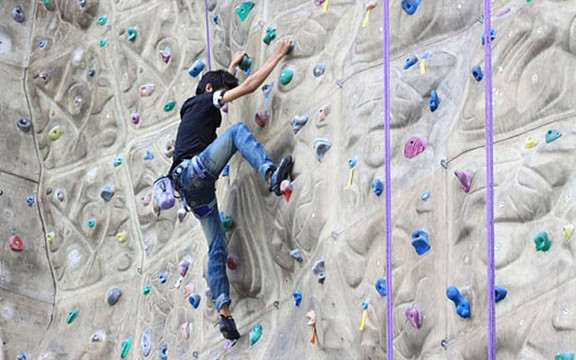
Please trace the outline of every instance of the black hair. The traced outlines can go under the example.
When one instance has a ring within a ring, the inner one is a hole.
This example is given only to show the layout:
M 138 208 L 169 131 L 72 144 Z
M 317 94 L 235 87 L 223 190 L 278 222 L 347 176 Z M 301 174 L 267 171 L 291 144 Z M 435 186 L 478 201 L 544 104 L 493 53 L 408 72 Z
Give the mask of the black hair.
M 197 86 L 196 95 L 199 95 L 205 93 L 205 88 L 208 83 L 212 84 L 212 88 L 215 90 L 224 88 L 225 87 L 232 89 L 238 86 L 238 80 L 235 76 L 224 70 L 218 70 L 214 71 L 210 71 L 204 74 L 201 79 Z

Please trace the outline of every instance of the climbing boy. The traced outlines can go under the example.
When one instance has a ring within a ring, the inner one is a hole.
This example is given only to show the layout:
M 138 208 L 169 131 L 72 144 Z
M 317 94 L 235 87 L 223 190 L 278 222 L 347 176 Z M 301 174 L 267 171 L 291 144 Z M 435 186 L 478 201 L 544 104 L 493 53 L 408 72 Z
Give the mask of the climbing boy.
M 206 72 L 196 88 L 196 95 L 186 100 L 180 111 L 181 121 L 177 135 L 173 157 L 173 163 L 169 173 L 175 187 L 182 197 L 190 211 L 199 219 L 209 247 L 208 278 L 212 300 L 220 315 L 219 328 L 225 339 L 234 340 L 240 337 L 230 311 L 229 282 L 226 272 L 227 248 L 226 239 L 220 217 L 215 194 L 215 181 L 233 155 L 238 151 L 269 185 L 269 189 L 277 196 L 281 196 L 280 183 L 289 177 L 293 163 L 291 155 L 284 156 L 277 168 L 261 144 L 257 141 L 244 123 L 237 122 L 217 138 L 216 130 L 221 124 L 221 109 L 225 104 L 257 90 L 284 56 L 290 51 L 290 41 L 279 41 L 271 58 L 257 71 L 240 84 L 233 73 L 246 53 L 242 52 L 236 53 L 227 71 L 221 70 Z

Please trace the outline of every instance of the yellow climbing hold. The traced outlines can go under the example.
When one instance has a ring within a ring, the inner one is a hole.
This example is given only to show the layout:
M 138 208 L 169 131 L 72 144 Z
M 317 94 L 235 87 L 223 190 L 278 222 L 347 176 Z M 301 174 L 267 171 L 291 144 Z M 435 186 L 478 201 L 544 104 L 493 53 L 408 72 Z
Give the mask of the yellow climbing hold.
M 363 330 L 367 314 L 367 309 L 364 309 L 362 314 L 361 321 L 359 326 L 359 330 Z
M 56 126 L 50 130 L 49 133 L 50 138 L 55 141 L 56 140 L 60 138 L 63 135 L 64 131 L 60 126 Z
M 528 148 L 533 148 L 538 145 L 538 141 L 535 136 L 529 136 L 526 140 L 525 147 Z
M 570 224 L 568 225 L 563 226 L 562 231 L 563 229 L 564 240 L 569 240 L 573 233 L 574 229 L 574 225 Z
M 118 242 L 122 243 L 126 242 L 127 238 L 127 233 L 125 232 L 121 232 L 117 234 L 117 236 Z
M 427 74 L 426 73 L 425 59 L 421 59 L 420 62 L 420 71 L 421 75 Z
M 52 244 L 54 244 L 55 236 L 54 232 L 50 232 L 46 234 L 46 237 L 47 241 L 48 241 Z
M 324 3 L 323 9 L 322 12 L 325 13 L 327 12 L 329 0 L 326 0 Z

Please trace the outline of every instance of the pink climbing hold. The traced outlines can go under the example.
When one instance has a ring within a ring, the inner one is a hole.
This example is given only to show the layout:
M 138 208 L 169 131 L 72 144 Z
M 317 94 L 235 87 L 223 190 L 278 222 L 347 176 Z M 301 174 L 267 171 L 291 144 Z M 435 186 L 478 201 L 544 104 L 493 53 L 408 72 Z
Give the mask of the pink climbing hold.
M 164 50 L 160 50 L 160 54 L 163 62 L 167 64 L 170 60 L 171 56 L 171 49 L 168 47 L 167 46 Z
M 428 144 L 427 139 L 417 136 L 413 136 L 406 142 L 404 150 L 404 156 L 407 158 L 412 158 L 423 152 L 426 148 Z
M 184 298 L 187 298 L 194 292 L 195 288 L 193 283 L 190 283 L 186 285 L 184 289 L 184 295 L 183 293 Z
M 314 310 L 311 310 L 306 313 L 307 323 L 308 326 L 314 326 L 316 323 L 316 315 Z
M 154 92 L 156 87 L 155 88 L 155 84 L 151 83 L 147 83 L 142 85 L 139 87 L 139 95 L 142 97 L 147 97 L 151 96 Z
M 136 113 L 135 111 L 131 113 L 130 118 L 131 122 L 136 125 L 138 125 L 140 121 L 140 116 L 137 111 Z
M 366 10 L 371 10 L 376 7 L 377 3 L 377 1 L 372 1 L 368 2 L 366 6 Z
M 280 189 L 285 198 L 288 204 L 290 199 L 293 188 L 293 187 L 290 181 L 288 180 L 283 180 L 280 185 Z
M 180 223 L 182 223 L 185 218 L 187 214 L 187 213 L 186 209 L 182 208 L 179 208 L 177 212 L 177 216 Z
M 225 113 L 228 113 L 229 109 L 229 105 L 227 102 L 223 107 L 222 105 L 221 111 Z
M 172 140 L 167 141 L 165 145 L 164 153 L 166 157 L 171 158 L 173 155 L 175 147 L 175 140 L 172 139 Z
M 179 273 L 181 277 L 184 277 L 186 274 L 188 270 L 190 265 L 190 261 L 186 259 L 183 259 L 179 264 Z
M 319 111 L 319 121 L 324 121 L 330 112 L 330 107 L 329 105 L 325 105 L 321 107 Z
M 256 122 L 258 126 L 263 127 L 266 125 L 269 119 L 269 115 L 270 115 L 268 111 L 257 111 L 255 115 L 255 122 Z
M 460 181 L 462 190 L 464 190 L 464 192 L 468 193 L 471 187 L 472 179 L 473 179 L 473 175 L 472 171 L 468 170 L 462 171 L 464 170 L 455 170 L 455 172 L 454 172 L 456 176 Z
M 147 193 L 141 197 L 141 203 L 143 207 L 146 207 L 151 203 L 152 199 L 152 193 Z
M 226 262 L 227 266 L 230 270 L 235 270 L 238 266 L 238 257 L 237 257 L 233 255 L 229 255 L 227 258 Z
M 18 236 L 14 235 L 9 238 L 9 247 L 12 251 L 19 252 L 23 249 L 23 242 Z
M 501 17 L 505 15 L 506 15 L 511 12 L 511 9 L 508 7 L 504 8 L 503 9 L 496 13 L 495 17 Z
M 422 318 L 420 313 L 418 309 L 408 307 L 410 308 L 406 308 L 405 313 L 406 316 L 408 320 L 413 327 L 419 330 L 422 324 Z
M 181 331 L 182 335 L 185 340 L 188 340 L 191 334 L 191 327 L 189 322 L 185 322 L 181 324 Z

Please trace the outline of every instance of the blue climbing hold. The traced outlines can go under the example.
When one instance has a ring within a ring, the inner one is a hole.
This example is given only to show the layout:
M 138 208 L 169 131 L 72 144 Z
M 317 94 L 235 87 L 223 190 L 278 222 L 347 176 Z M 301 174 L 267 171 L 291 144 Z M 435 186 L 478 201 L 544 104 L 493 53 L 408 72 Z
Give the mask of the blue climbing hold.
M 477 65 L 472 68 L 472 74 L 475 80 L 478 82 L 482 81 L 484 75 L 480 66 L 478 65 Z
M 422 59 L 427 59 L 431 57 L 431 54 L 428 52 L 427 52 L 422 55 Z
M 46 42 L 44 41 L 39 41 L 39 47 L 42 49 L 46 46 Z
M 153 153 L 148 150 L 146 150 L 146 152 L 144 156 L 144 160 L 153 160 L 154 158 L 154 157 Z
M 214 16 L 213 20 L 215 25 L 218 25 L 219 21 L 219 15 L 215 15 L 217 16 Z
M 493 28 L 491 30 L 490 36 L 491 42 L 495 40 L 497 34 L 497 30 Z M 482 45 L 485 45 L 485 40 L 486 38 L 484 32 L 482 35 Z
M 449 286 L 446 291 L 446 294 L 449 299 L 453 301 L 455 305 L 456 311 L 461 318 L 466 318 L 470 316 L 470 306 L 469 302 L 466 298 L 462 296 L 457 288 L 453 286 Z
M 436 90 L 432 90 L 431 93 L 431 95 L 428 101 L 428 102 L 431 112 L 434 112 L 438 107 L 440 103 L 440 98 L 439 98 L 437 93 Z
M 364 301 L 363 301 L 361 305 L 362 309 L 363 310 L 367 310 L 369 305 L 368 301 L 366 300 Z
M 375 287 L 378 293 L 382 296 L 386 296 L 387 292 L 386 291 L 386 280 L 383 278 L 378 278 L 375 284 Z
M 412 244 L 414 247 L 418 255 L 421 255 L 427 252 L 430 248 L 429 241 L 428 242 L 429 235 L 425 231 L 419 230 L 415 230 L 412 234 Z
M 495 286 L 495 302 L 497 303 L 502 300 L 507 296 L 507 292 L 509 292 L 504 288 L 499 286 Z
M 167 355 L 168 345 L 166 344 L 164 344 L 160 347 L 159 352 L 159 356 L 160 360 L 168 360 L 168 353 Z
M 188 71 L 188 72 L 192 77 L 196 77 L 202 72 L 205 67 L 205 64 L 203 60 L 199 59 L 198 59 L 191 65 Z
M 412 55 L 406 59 L 404 64 L 403 69 L 406 70 L 413 66 L 414 65 L 418 62 L 418 57 L 417 59 L 416 55 Z
M 222 174 L 223 177 L 225 177 L 229 175 L 230 170 L 230 166 L 228 163 L 224 168 Z
M 421 0 L 402 0 L 402 1 L 401 5 L 403 9 L 408 15 L 412 15 L 415 13 L 419 6 L 421 2 Z
M 32 206 L 33 205 L 35 200 L 34 197 L 35 196 L 32 196 L 28 197 L 26 201 L 27 201 L 28 206 Z
M 378 178 L 375 178 L 372 183 L 371 186 L 372 191 L 378 196 L 379 196 L 382 194 L 383 190 L 383 185 L 382 181 Z
M 421 200 L 423 201 L 427 201 L 430 197 L 430 193 L 428 192 L 424 192 L 421 196 Z
M 293 297 L 295 302 L 295 306 L 298 307 L 300 306 L 303 295 L 301 291 L 294 291 L 293 293 Z
M 27 358 L 24 352 L 19 352 L 21 353 L 17 356 L 17 360 L 26 360 Z
M 194 293 L 190 295 L 188 299 L 189 303 L 196 309 L 199 305 L 201 300 L 201 296 L 197 293 Z
M 574 360 L 575 356 L 574 352 L 565 352 L 563 353 L 557 353 L 555 356 L 555 360 Z
M 357 163 L 357 159 L 353 158 L 352 158 L 348 160 L 348 164 L 349 168 L 354 168 Z
M 562 136 L 562 134 L 560 131 L 556 130 L 548 130 L 546 133 L 546 143 L 550 143 L 556 140 Z
M 159 280 L 160 278 L 161 283 L 165 283 L 167 280 L 167 276 L 165 272 L 161 272 L 159 275 Z

